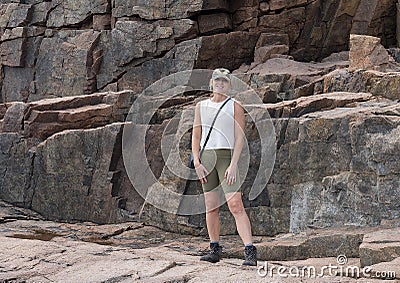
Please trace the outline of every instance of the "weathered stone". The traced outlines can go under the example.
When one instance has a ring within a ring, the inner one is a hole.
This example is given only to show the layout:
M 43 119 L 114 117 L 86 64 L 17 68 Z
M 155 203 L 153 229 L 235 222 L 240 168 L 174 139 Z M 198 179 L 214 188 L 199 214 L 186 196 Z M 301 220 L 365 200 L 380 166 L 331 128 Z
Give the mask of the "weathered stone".
M 400 4 L 399 1 L 396 5 L 397 9 L 397 26 L 396 31 L 397 29 L 397 47 L 400 48 Z
M 148 86 L 147 81 L 152 83 L 159 79 L 163 75 L 169 75 L 171 66 L 176 65 L 185 65 L 189 55 L 192 62 L 189 66 L 179 67 L 175 70 L 187 70 L 192 68 L 198 52 L 193 50 L 186 50 L 193 53 L 180 52 L 184 47 L 193 44 L 189 39 L 195 37 L 197 28 L 195 22 L 187 19 L 173 21 L 158 21 L 153 24 L 149 24 L 131 21 L 125 22 L 121 22 L 120 29 L 115 29 L 110 32 L 102 32 L 99 44 L 99 47 L 103 50 L 102 54 L 101 66 L 96 77 L 97 81 L 97 88 L 101 89 L 109 83 L 126 73 L 122 79 L 118 83 L 118 90 L 129 89 L 141 91 L 140 85 Z M 135 27 L 141 27 L 142 31 L 147 31 L 141 37 L 131 31 Z M 152 56 L 157 56 L 169 50 L 170 50 L 164 57 L 151 60 Z M 176 41 L 181 41 L 186 40 L 180 44 L 175 45 Z M 151 66 L 152 62 L 161 62 L 155 63 L 158 67 Z M 119 66 L 129 64 L 121 69 Z M 143 42 L 143 37 L 149 39 Z M 137 48 L 132 48 L 132 45 L 137 46 Z M 155 73 L 161 73 L 160 77 Z M 164 61 L 171 61 L 169 64 Z M 154 80 L 153 77 L 159 77 Z
M 176 43 L 179 43 L 183 41 L 192 39 L 196 38 L 196 37 L 198 33 L 198 25 L 196 22 L 189 19 L 181 19 L 183 20 L 174 21 L 172 22 L 172 26 L 174 33 L 174 38 Z
M 275 103 L 278 101 L 277 96 L 279 93 L 281 89 L 282 84 L 278 83 L 271 83 L 261 88 L 257 88 L 256 90 L 263 102 L 264 103 Z
M 103 15 L 99 15 L 95 14 L 97 15 L 93 15 L 93 29 L 97 31 L 107 30 L 111 28 L 111 16 L 108 14 Z
M 350 69 L 368 69 L 385 71 L 388 65 L 389 61 L 389 54 L 381 44 L 380 46 L 380 39 L 375 37 L 360 35 L 356 35 L 352 34 L 350 37 Z
M 237 26 L 243 23 L 243 22 L 247 22 L 258 17 L 258 8 L 256 7 L 246 7 L 236 10 L 232 17 L 233 24 L 236 26 Z
M 35 92 L 35 85 L 34 81 L 36 58 L 42 38 L 41 33 L 41 28 L 31 27 L 33 28 L 27 28 L 27 32 L 28 37 L 26 37 L 23 60 L 24 68 L 18 68 L 3 66 L 3 74 L 4 80 L 1 87 L 1 91 L 4 101 L 20 101 L 27 102 L 30 95 Z
M 254 61 L 256 64 L 260 64 L 265 62 L 271 58 L 273 54 L 284 54 L 288 53 L 289 49 L 289 47 L 285 45 L 272 45 L 270 46 L 263 46 L 255 49 L 254 56 Z
M 128 68 L 126 72 L 118 82 L 118 90 L 129 89 L 138 93 L 142 91 L 147 87 L 158 80 L 168 75 L 181 71 L 190 70 L 196 67 L 196 60 L 198 57 L 199 50 L 202 45 L 200 39 L 196 39 L 192 40 L 188 40 L 176 45 L 173 49 L 166 53 L 164 57 L 144 62 L 141 66 L 136 66 Z
M 121 66 L 126 64 L 133 60 L 133 59 L 145 57 L 144 53 L 156 54 L 157 48 L 158 31 L 154 25 L 143 22 L 131 21 L 120 21 L 116 23 L 116 28 L 112 30 L 112 35 L 114 51 L 113 58 L 116 62 L 117 66 Z M 169 30 L 164 30 L 164 38 L 170 37 L 173 32 L 171 27 Z
M 394 100 L 398 100 L 400 97 L 398 92 L 400 81 L 400 73 L 385 73 L 374 71 L 369 71 L 357 70 L 353 71 L 345 70 L 336 70 L 324 77 L 323 84 L 323 92 L 343 91 L 356 92 L 367 92 Z
M 259 1 L 253 0 L 245 0 L 241 1 L 230 1 L 229 4 L 230 4 L 229 6 L 231 11 L 234 12 L 239 9 L 245 8 L 248 7 L 256 7 L 259 5 Z
M 144 1 L 132 0 L 126 1 L 116 0 L 113 7 L 112 12 L 114 17 L 133 16 L 138 16 L 142 18 L 151 20 L 158 19 L 168 18 L 169 19 L 178 19 L 185 18 L 193 14 L 202 10 L 203 4 L 204 1 L 200 0 L 192 1 L 184 0 L 176 2 L 172 0 L 150 1 Z M 216 2 L 223 5 L 226 5 L 226 1 L 211 1 L 212 4 Z M 209 9 L 215 9 L 215 5 L 211 4 Z
M 30 89 L 32 81 L 34 80 L 34 68 L 15 68 L 4 66 L 4 77 L 5 79 L 1 90 L 3 94 L 5 102 L 18 101 L 26 102 L 33 91 Z
M 333 53 L 327 57 L 321 60 L 321 62 L 328 62 L 349 61 L 349 51 L 344 51 L 337 53 Z
M 28 189 L 31 184 L 32 174 L 32 164 L 34 156 L 33 152 L 29 151 L 30 147 L 29 142 L 19 134 L 15 133 L 0 133 L 0 189 L 0 199 L 25 207 L 29 207 L 32 197 L 33 191 Z
M 154 24 L 149 24 L 141 22 L 131 21 L 120 21 L 122 22 L 117 22 L 116 27 L 112 32 L 113 45 L 114 49 L 114 58 L 119 66 L 120 66 L 130 63 L 132 60 L 149 56 L 156 56 L 173 48 L 174 46 L 174 22 L 165 22 L 161 21 Z M 192 23 L 185 21 L 181 23 L 187 24 L 185 29 L 180 25 L 181 34 L 177 34 L 177 37 L 181 36 L 187 32 L 191 27 Z
M 109 123 L 124 120 L 124 116 L 128 113 L 128 109 L 135 97 L 130 91 L 115 93 L 103 93 L 91 95 L 50 99 L 29 103 L 24 119 L 24 131 L 27 136 L 33 136 L 43 140 L 55 133 L 68 129 L 82 129 L 103 126 Z
M 30 21 L 30 24 L 41 25 L 45 25 L 46 23 L 47 17 L 50 10 L 50 9 L 54 7 L 52 2 L 46 2 L 48 1 L 44 2 L 40 2 L 32 6 L 32 17 Z
M 292 51 L 291 53 L 297 60 L 301 58 L 306 61 L 311 60 L 321 59 L 334 52 L 338 52 L 348 50 L 348 39 L 350 33 L 364 34 L 378 37 L 379 36 L 382 40 L 383 45 L 387 47 L 395 45 L 394 39 L 396 38 L 394 27 L 395 25 L 395 5 L 394 1 L 358 0 L 353 1 L 315 1 L 306 6 L 307 14 L 304 27 L 295 46 L 290 46 Z
M 17 28 L 10 29 L 6 29 L 4 33 L 1 37 L 1 41 L 6 41 L 14 39 L 21 38 L 25 37 L 26 33 L 26 28 L 21 27 L 17 27 Z
M 4 119 L 2 129 L 0 132 L 13 132 L 20 133 L 22 132 L 23 122 L 24 115 L 27 108 L 27 104 L 20 102 L 14 102 L 8 107 L 6 112 L 4 116 Z
M 201 34 L 206 34 L 211 32 L 215 32 L 230 31 L 232 28 L 232 24 L 231 19 L 229 15 L 225 13 L 216 13 L 218 14 L 203 15 L 199 15 L 198 20 L 199 30 Z
M 105 0 L 88 1 L 84 1 L 77 4 L 76 1 L 70 0 L 64 1 L 58 0 L 52 2 L 53 7 L 49 12 L 47 23 L 47 27 L 59 27 L 82 24 L 92 17 L 93 14 L 103 14 L 108 12 L 110 8 L 109 6 L 109 2 Z
M 100 223 L 105 223 L 111 220 L 118 221 L 118 198 L 112 194 L 112 187 L 110 167 L 118 134 L 121 130 L 121 124 L 112 124 L 107 126 L 91 130 L 69 130 L 51 137 L 37 147 L 35 156 L 33 178 L 30 189 L 35 192 L 31 201 L 32 209 L 49 219 L 82 220 L 89 220 Z M 74 201 L 65 202 L 66 198 Z M 96 204 L 88 207 L 88 203 Z M 57 193 L 53 192 L 56 186 Z M 65 166 L 59 166 L 62 162 Z
M 305 13 L 305 8 L 299 7 L 300 8 L 295 8 L 285 11 L 280 14 L 274 15 L 264 15 L 259 18 L 259 24 L 258 24 L 262 31 L 272 33 L 287 33 L 289 37 L 290 44 L 292 44 L 297 40 L 304 25 Z
M 279 10 L 284 8 L 288 9 L 295 6 L 300 6 L 305 4 L 309 1 L 305 0 L 288 1 L 286 0 L 272 0 L 269 2 L 270 10 Z
M 269 3 L 267 2 L 261 2 L 259 6 L 260 11 L 264 13 L 269 11 L 270 9 Z
M 0 56 L 2 63 L 2 65 L 16 67 L 23 67 L 24 65 L 24 55 L 26 51 L 25 48 L 25 43 L 26 39 L 24 38 L 18 38 L 11 40 L 2 42 L 0 45 Z
M 99 1 L 92 3 L 25 1 L 4 1 L 0 8 L 0 33 L 2 37 L 1 90 L 0 101 L 28 101 L 39 100 L 46 96 L 62 96 L 93 93 L 99 89 L 131 89 L 137 94 L 157 80 L 175 72 L 200 68 L 226 67 L 233 70 L 241 66 L 245 73 L 240 76 L 256 90 L 265 103 L 296 99 L 275 105 L 260 106 L 259 115 L 269 112 L 275 120 L 278 153 L 273 176 L 258 200 L 248 200 L 249 180 L 244 184 L 244 201 L 257 234 L 269 235 L 285 231 L 302 231 L 311 226 L 319 227 L 347 225 L 377 225 L 382 219 L 398 218 L 398 155 L 395 150 L 398 146 L 398 117 L 400 111 L 397 106 L 399 83 L 398 73 L 381 73 L 374 71 L 339 71 L 327 74 L 333 70 L 347 68 L 346 53 L 332 55 L 321 63 L 302 63 L 276 57 L 262 64 L 253 63 L 255 46 L 286 45 L 292 54 L 303 61 L 321 59 L 337 51 L 347 50 L 349 33 L 353 31 L 380 37 L 384 47 L 395 46 L 395 1 L 301 1 L 224 1 L 124 1 Z M 34 151 L 33 143 L 66 134 L 70 129 L 85 132 L 87 128 L 100 127 L 123 120 L 128 108 L 117 95 L 101 96 L 98 100 L 88 97 L 85 103 L 66 101 L 29 103 L 26 115 L 21 117 L 22 107 L 13 116 L 11 107 L 6 117 L 4 107 L 0 109 L 0 127 L 10 131 L 20 132 L 21 120 L 25 136 L 14 142 Z M 124 174 L 123 164 L 114 161 L 110 175 L 115 202 L 112 211 L 137 211 L 142 199 L 132 193 L 129 180 Z M 155 209 L 153 222 L 190 233 L 204 233 L 204 218 L 167 217 Z M 30 193 L 25 182 L 6 174 L 2 184 L 11 201 L 28 206 Z M 191 103 L 194 97 L 179 97 L 156 113 L 153 122 L 160 123 L 174 116 L 182 105 Z M 221 211 L 223 233 L 235 233 L 235 224 L 225 206 Z M 261 144 L 251 122 L 246 130 L 250 139 L 249 146 L 253 152 L 260 152 Z M 170 184 L 175 191 L 182 191 L 181 185 L 171 172 L 165 172 L 164 179 L 171 179 Z M 156 145 L 152 143 L 153 164 L 160 175 L 164 163 L 157 158 Z M 153 142 L 164 134 L 158 124 L 148 136 Z M 258 156 L 253 154 L 249 178 L 258 170 Z M 237 32 L 198 37 L 199 32 L 214 33 L 230 31 L 231 27 Z M 331 91 L 351 91 L 357 94 L 344 93 L 311 95 Z M 25 188 L 9 194 L 13 186 Z M 109 5 L 113 5 L 113 16 L 110 20 Z M 6 157 L 4 167 L 14 159 Z M 397 70 L 390 61 L 388 70 Z M 233 21 L 232 27 L 229 21 L 228 12 Z M 185 139 L 185 145 L 189 144 L 189 135 Z M 217 19 L 210 15 L 224 15 Z M 198 189 L 198 183 L 190 188 Z
M 261 33 L 259 37 L 255 47 L 258 48 L 263 46 L 276 45 L 289 45 L 289 38 L 287 34 L 264 33 Z
M 95 31 L 59 31 L 52 37 L 44 37 L 41 43 L 36 65 L 36 94 L 29 97 L 29 101 L 37 100 L 46 96 L 52 97 L 59 96 L 70 96 L 82 94 L 90 82 L 89 80 L 91 76 L 88 72 L 87 68 L 91 66 L 90 62 L 93 62 L 93 52 L 99 39 L 99 33 Z
M 326 147 L 317 142 L 310 142 L 317 139 L 328 139 L 331 133 L 321 128 L 332 129 L 332 127 L 323 124 L 312 130 L 306 130 L 310 133 L 314 132 L 317 136 L 304 138 L 308 142 L 313 144 L 312 148 L 301 154 L 297 158 L 302 161 L 302 173 L 298 177 L 304 180 L 311 180 L 311 176 L 321 173 L 321 167 L 315 167 L 315 161 L 320 157 L 313 159 L 313 155 L 325 156 L 329 163 L 322 179 L 323 184 L 305 183 L 301 184 L 301 190 L 305 197 L 303 203 L 307 204 L 303 211 L 308 213 L 312 203 L 318 207 L 312 221 L 307 224 L 316 227 L 322 227 L 343 221 L 350 223 L 359 223 L 356 225 L 377 225 L 381 220 L 381 210 L 386 211 L 384 216 L 392 219 L 398 217 L 398 211 L 394 208 L 394 204 L 400 196 L 398 190 L 393 190 L 393 196 L 384 203 L 379 202 L 388 187 L 396 188 L 398 181 L 398 177 L 390 177 L 391 182 L 387 184 L 386 178 L 378 178 L 382 174 L 389 176 L 398 176 L 397 170 L 391 171 L 387 169 L 385 173 L 377 171 L 377 168 L 396 168 L 396 162 L 379 158 L 363 149 L 374 143 L 385 144 L 384 152 L 391 152 L 397 155 L 394 151 L 398 142 L 395 137 L 398 127 L 398 120 L 393 118 L 394 125 L 385 123 L 384 116 L 373 118 L 351 118 L 348 125 L 339 123 L 337 133 L 344 133 L 348 126 L 350 137 L 342 136 L 337 136 L 337 142 L 333 143 L 328 152 L 325 151 Z M 391 133 L 384 138 L 373 133 L 373 129 L 378 123 L 381 131 Z M 350 138 L 351 148 L 358 148 L 350 154 L 350 148 L 345 140 Z M 317 201 L 308 201 L 317 199 L 318 195 L 323 197 Z M 311 124 L 318 125 L 317 120 Z M 376 166 L 368 165 L 377 162 Z M 362 211 L 362 216 L 357 214 Z M 339 174 L 334 172 L 343 171 Z M 309 117 L 316 117 L 309 114 Z M 347 169 L 351 172 L 346 173 Z M 299 209 L 295 210 L 298 214 Z
M 303 275 L 305 282 L 314 282 L 314 276 L 324 277 L 325 282 L 337 282 L 339 275 L 347 282 L 379 282 L 383 279 L 398 279 L 398 257 L 391 261 L 374 264 L 363 274 L 358 256 L 363 252 L 359 247 L 364 237 L 364 244 L 372 243 L 376 246 L 397 241 L 397 231 L 390 227 L 399 225 L 393 220 L 393 225 L 387 224 L 378 227 L 368 228 L 351 227 L 332 229 L 310 229 L 300 234 L 282 234 L 273 238 L 253 236 L 253 241 L 258 249 L 259 265 L 255 276 L 253 268 L 245 268 L 236 274 L 242 262 L 243 252 L 239 236 L 221 236 L 224 249 L 222 260 L 216 265 L 199 262 L 199 255 L 207 253 L 209 243 L 206 237 L 190 236 L 166 232 L 150 226 L 135 222 L 107 225 L 99 225 L 87 222 L 70 224 L 44 221 L 41 216 L 27 209 L 22 209 L 0 202 L 1 241 L 0 246 L 3 252 L 1 256 L 3 272 L 0 276 L 0 280 L 9 280 L 13 278 L 36 281 L 59 280 L 66 277 L 74 281 L 81 281 L 88 277 L 97 282 L 122 278 L 130 280 L 134 278 L 154 282 L 169 281 L 198 280 L 209 282 L 228 282 L 234 281 L 260 282 L 279 277 L 279 282 L 293 282 L 293 278 L 278 275 L 277 268 L 282 267 L 288 275 L 298 271 L 308 272 Z M 111 271 L 106 267 L 111 261 L 118 264 L 118 268 Z M 171 258 L 182 264 L 172 264 L 166 267 L 163 263 Z M 325 267 L 340 264 L 344 269 L 332 268 L 335 275 Z M 155 273 L 153 266 L 156 262 L 159 266 Z M 92 263 L 87 274 L 87 265 L 88 261 Z M 137 271 L 132 274 L 132 264 Z M 225 274 L 232 274 L 227 280 Z M 149 265 L 152 270 L 148 272 Z M 178 218 L 177 222 L 183 221 Z
M 349 15 L 354 16 L 353 21 L 353 25 L 351 30 L 351 34 L 367 34 L 366 32 L 376 12 L 379 1 L 375 0 L 369 1 L 368 0 L 368 5 L 366 5 L 367 1 L 359 1 L 359 3 L 356 2 L 358 1 L 353 1 L 351 9 L 351 13 L 348 13 Z M 357 6 L 358 3 L 358 8 Z
M 395 228 L 375 232 L 367 234 L 364 237 L 363 242 L 360 246 L 360 263 L 362 267 L 366 266 L 370 266 L 382 262 L 389 262 L 395 259 L 400 257 L 400 241 L 399 236 L 400 232 L 400 228 Z
M 257 34 L 248 32 L 231 32 L 233 33 L 215 35 L 202 37 L 201 42 L 201 47 L 198 54 L 196 66 L 198 68 L 202 68 L 211 69 L 223 66 L 231 70 L 239 67 L 243 61 L 247 61 L 251 58 L 253 58 L 254 48 L 257 38 Z
M 261 89 L 271 83 L 280 83 L 279 92 L 283 92 L 279 96 L 284 100 L 297 98 L 303 95 L 312 95 L 314 92 L 314 85 L 318 80 L 322 80 L 325 74 L 329 73 L 331 70 L 348 66 L 348 61 L 338 61 L 319 63 L 312 63 L 296 62 L 289 58 L 283 58 L 271 55 L 274 57 L 262 64 L 252 63 L 250 70 L 246 76 L 251 76 L 251 80 L 240 78 L 251 85 L 251 87 L 255 89 Z
M 15 27 L 22 26 L 26 24 L 27 24 L 30 19 L 30 13 L 31 5 L 27 4 L 23 4 L 15 3 L 4 4 L 0 3 L 0 27 L 14 28 Z
M 390 48 L 387 50 L 390 55 L 391 56 L 392 56 L 394 60 L 398 63 L 400 63 L 400 48 Z

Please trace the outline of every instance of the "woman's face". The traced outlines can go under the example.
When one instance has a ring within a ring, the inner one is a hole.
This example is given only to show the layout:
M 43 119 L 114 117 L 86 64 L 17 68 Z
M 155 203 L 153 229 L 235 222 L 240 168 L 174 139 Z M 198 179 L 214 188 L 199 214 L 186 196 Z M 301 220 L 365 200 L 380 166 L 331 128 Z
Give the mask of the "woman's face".
M 229 91 L 230 87 L 230 82 L 227 80 L 223 78 L 219 78 L 212 80 L 213 92 L 224 94 L 225 94 Z

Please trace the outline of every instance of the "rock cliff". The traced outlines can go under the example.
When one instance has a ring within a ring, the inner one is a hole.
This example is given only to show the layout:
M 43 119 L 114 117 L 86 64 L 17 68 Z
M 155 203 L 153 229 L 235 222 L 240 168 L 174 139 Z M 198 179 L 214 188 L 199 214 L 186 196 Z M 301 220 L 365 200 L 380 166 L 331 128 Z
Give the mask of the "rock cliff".
M 256 92 L 261 101 L 248 113 L 246 133 L 251 153 L 249 171 L 243 185 L 245 205 L 256 235 L 275 235 L 280 233 L 305 231 L 308 227 L 376 226 L 384 219 L 394 219 L 400 217 L 400 158 L 398 150 L 400 146 L 400 63 L 399 4 L 395 0 L 375 1 L 354 0 L 324 1 L 317 0 L 223 1 L 106 1 L 43 1 L 37 0 L 15 1 L 0 0 L 0 198 L 15 205 L 32 209 L 51 220 L 114 223 L 138 219 L 171 231 L 194 234 L 204 234 L 204 219 L 202 215 L 182 216 L 161 211 L 148 203 L 134 190 L 125 167 L 122 152 L 122 135 L 124 128 L 132 126 L 126 119 L 131 105 L 148 86 L 168 75 L 187 70 L 226 67 Z M 156 112 L 146 132 L 144 147 L 149 165 L 155 177 L 178 193 L 195 193 L 200 189 L 198 184 L 174 177 L 165 169 L 160 144 L 171 123 L 185 129 L 191 121 L 176 122 L 174 117 L 192 108 L 193 104 L 206 96 L 206 92 L 188 91 L 167 100 Z M 276 157 L 271 176 L 262 193 L 255 199 L 249 199 L 249 190 L 260 166 L 261 139 L 250 116 L 262 118 L 268 113 L 274 127 Z M 225 206 L 220 213 L 224 219 L 222 230 L 223 234 L 235 234 L 235 226 Z M 183 153 L 188 151 L 190 134 L 182 135 Z M 137 167 L 138 177 L 147 169 Z

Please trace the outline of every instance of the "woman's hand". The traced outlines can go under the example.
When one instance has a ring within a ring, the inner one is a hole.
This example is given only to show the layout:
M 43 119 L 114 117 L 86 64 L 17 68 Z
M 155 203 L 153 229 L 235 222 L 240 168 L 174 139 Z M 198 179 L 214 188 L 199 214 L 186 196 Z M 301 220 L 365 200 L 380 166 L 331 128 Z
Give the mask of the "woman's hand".
M 205 167 L 200 163 L 196 164 L 195 162 L 195 170 L 199 179 L 201 183 L 202 184 L 207 183 L 207 181 L 206 177 L 209 173 Z
M 237 168 L 237 164 L 235 163 L 231 163 L 228 168 L 227 168 L 225 172 L 224 177 L 226 181 L 227 185 L 231 185 L 235 183 L 236 181 Z

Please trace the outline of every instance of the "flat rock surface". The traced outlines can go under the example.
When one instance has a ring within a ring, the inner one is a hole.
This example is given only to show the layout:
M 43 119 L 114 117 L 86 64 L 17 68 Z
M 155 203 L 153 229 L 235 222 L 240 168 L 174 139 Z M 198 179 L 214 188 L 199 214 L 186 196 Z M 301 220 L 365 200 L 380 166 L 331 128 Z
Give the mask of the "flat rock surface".
M 208 250 L 208 240 L 204 237 L 175 234 L 136 222 L 107 225 L 99 225 L 91 223 L 60 223 L 41 220 L 39 216 L 29 211 L 16 208 L 0 202 L 0 282 L 300 282 L 363 282 L 382 282 L 376 276 L 377 272 L 394 272 L 398 273 L 398 259 L 387 263 L 372 266 L 372 270 L 363 276 L 359 258 L 343 258 L 345 265 L 340 265 L 336 257 L 315 258 L 287 261 L 258 261 L 258 267 L 245 267 L 241 265 L 243 258 L 234 252 L 240 249 L 240 240 L 238 236 L 224 236 L 220 238 L 225 248 L 224 257 L 219 263 L 213 264 L 199 261 L 199 257 Z M 298 245 L 302 240 L 316 238 L 320 233 L 322 239 L 331 233 L 326 231 L 314 231 L 298 235 L 281 235 L 275 238 L 255 237 L 256 246 L 273 245 Z M 361 272 L 360 279 L 354 279 L 353 272 Z M 389 230 L 397 223 L 388 223 L 384 228 Z M 327 267 L 331 265 L 338 267 L 330 271 Z M 350 233 L 350 229 L 346 231 L 337 231 L 337 233 Z M 376 227 L 374 231 L 385 231 Z M 371 231 L 369 227 L 364 232 Z

